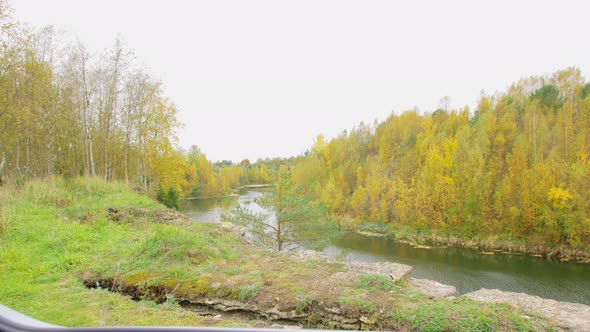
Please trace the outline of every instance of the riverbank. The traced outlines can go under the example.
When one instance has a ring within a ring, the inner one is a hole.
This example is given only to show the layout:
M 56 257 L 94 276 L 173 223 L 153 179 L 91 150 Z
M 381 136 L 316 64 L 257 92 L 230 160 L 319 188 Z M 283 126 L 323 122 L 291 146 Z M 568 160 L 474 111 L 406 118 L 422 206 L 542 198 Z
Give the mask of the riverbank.
M 178 325 L 232 327 L 262 326 L 269 327 L 292 326 L 326 328 L 402 330 L 551 330 L 553 323 L 539 315 L 503 304 L 490 304 L 463 298 L 437 298 L 417 291 L 403 275 L 388 267 L 379 266 L 355 268 L 341 262 L 311 257 L 303 258 L 254 248 L 231 230 L 216 224 L 195 223 L 177 213 L 164 209 L 148 197 L 133 192 L 121 184 L 105 183 L 98 179 L 52 180 L 25 183 L 21 188 L 1 188 L 0 193 L 2 230 L 0 234 L 0 298 L 3 304 L 38 319 L 54 324 L 70 326 L 135 325 Z
M 517 308 L 530 312 L 537 312 L 550 319 L 560 329 L 571 331 L 586 331 L 590 325 L 590 305 L 546 299 L 528 294 L 485 289 L 461 295 L 461 298 L 468 298 L 484 302 L 499 303 L 507 303 Z M 435 281 L 424 279 L 417 279 L 412 277 L 413 267 L 407 265 L 389 262 L 369 263 L 350 261 L 345 263 L 350 271 L 362 271 L 366 273 L 379 274 L 386 277 L 394 278 L 403 278 L 411 288 L 420 292 L 431 298 L 446 299 L 454 299 L 459 295 L 455 286 L 442 284 Z M 331 261 L 329 257 L 321 253 L 312 251 L 305 251 L 292 254 L 304 260 L 311 258 Z
M 391 236 L 401 242 L 406 243 L 426 249 L 433 247 L 449 246 L 477 250 L 486 255 L 529 255 L 537 258 L 555 260 L 562 262 L 584 264 L 590 264 L 590 249 L 586 250 L 576 249 L 564 246 L 553 247 L 540 244 L 533 244 L 517 240 L 509 240 L 494 236 L 483 238 L 465 238 L 457 236 L 428 232 L 414 230 L 406 227 L 393 227 L 389 225 L 381 223 L 355 223 L 345 218 L 340 220 L 340 224 L 344 229 L 368 236 Z

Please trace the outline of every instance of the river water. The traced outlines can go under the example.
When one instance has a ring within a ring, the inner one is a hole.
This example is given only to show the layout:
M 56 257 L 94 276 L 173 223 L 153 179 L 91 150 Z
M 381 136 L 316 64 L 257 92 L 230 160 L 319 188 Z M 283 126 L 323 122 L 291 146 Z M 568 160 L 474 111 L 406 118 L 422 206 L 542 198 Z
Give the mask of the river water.
M 429 279 L 455 286 L 461 294 L 484 288 L 526 293 L 556 300 L 574 302 L 590 305 L 590 265 L 567 263 L 521 255 L 506 255 L 498 252 L 494 255 L 483 255 L 478 251 L 460 248 L 440 248 L 424 249 L 400 242 L 390 237 L 367 236 L 354 233 L 346 233 L 333 241 L 323 252 L 329 255 L 339 255 L 351 260 L 374 262 L 379 261 L 390 261 L 414 266 L 413 277 Z M 239 196 L 220 199 L 206 199 L 183 201 L 180 208 L 183 213 L 198 222 L 220 222 L 222 214 L 238 204 L 254 210 L 261 210 L 254 200 L 263 194 L 260 189 L 252 190 L 243 189 Z

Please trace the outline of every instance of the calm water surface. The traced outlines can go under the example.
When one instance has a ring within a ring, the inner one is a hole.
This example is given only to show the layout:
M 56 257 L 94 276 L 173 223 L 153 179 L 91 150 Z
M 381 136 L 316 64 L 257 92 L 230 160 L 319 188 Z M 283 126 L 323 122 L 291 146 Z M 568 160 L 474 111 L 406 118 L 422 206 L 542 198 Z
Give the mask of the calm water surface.
M 373 237 L 352 233 L 348 233 L 332 241 L 332 245 L 323 250 L 328 255 L 344 255 L 346 260 L 371 261 L 391 261 L 410 265 L 414 267 L 412 275 L 417 278 L 424 278 L 455 286 L 461 294 L 484 288 L 526 293 L 552 299 L 586 304 L 590 305 L 590 265 L 569 264 L 526 256 L 497 254 L 493 255 L 483 255 L 473 250 L 457 248 L 445 248 L 419 249 L 405 243 L 401 243 L 389 237 Z M 258 190 L 242 190 L 239 197 L 185 201 L 181 205 L 181 211 L 197 222 L 220 222 L 222 214 L 238 204 L 257 210 L 261 208 L 254 202 L 256 198 L 262 196 L 262 191 Z

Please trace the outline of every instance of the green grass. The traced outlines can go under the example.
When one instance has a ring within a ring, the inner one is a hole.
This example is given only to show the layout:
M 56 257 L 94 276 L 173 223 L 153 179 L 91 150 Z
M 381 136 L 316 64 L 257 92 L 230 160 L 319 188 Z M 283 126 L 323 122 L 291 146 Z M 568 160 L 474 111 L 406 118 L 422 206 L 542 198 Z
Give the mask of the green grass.
M 129 224 L 108 221 L 106 208 L 129 206 L 162 210 L 161 206 L 150 198 L 132 191 L 126 185 L 119 183 L 107 183 L 99 179 L 82 179 L 64 180 L 57 177 L 40 181 L 30 181 L 19 187 L 5 187 L 0 190 L 0 298 L 1 303 L 35 318 L 55 324 L 69 326 L 118 325 L 199 325 L 201 318 L 197 315 L 173 306 L 157 306 L 152 302 L 134 302 L 105 290 L 91 290 L 84 287 L 81 281 L 87 274 L 115 275 L 131 278 L 142 273 L 153 273 L 153 282 L 171 277 L 177 280 L 190 279 L 186 261 L 182 259 L 189 250 L 197 249 L 203 257 L 192 257 L 196 260 L 231 260 L 237 255 L 227 243 L 232 242 L 222 236 L 216 237 L 202 231 L 200 224 L 193 224 L 183 228 L 146 221 Z
M 239 297 L 240 301 L 244 302 L 253 297 L 259 292 L 260 288 L 258 285 L 245 285 L 240 288 L 240 292 Z
M 253 322 L 243 319 L 225 318 L 221 321 L 206 319 L 181 308 L 179 300 L 199 298 L 222 299 L 254 303 L 266 310 L 277 307 L 286 311 L 311 312 L 315 315 L 325 311 L 319 307 L 338 308 L 352 317 L 363 316 L 389 329 L 450 330 L 541 330 L 548 325 L 544 318 L 529 315 L 531 319 L 522 317 L 522 312 L 511 307 L 466 300 L 432 300 L 401 282 L 395 283 L 382 275 L 366 274 L 357 277 L 330 278 L 346 271 L 342 264 L 314 259 L 300 261 L 242 244 L 241 239 L 216 225 L 189 222 L 171 223 L 161 216 L 175 216 L 149 197 L 138 193 L 121 183 L 108 183 L 96 178 L 65 180 L 57 177 L 0 188 L 0 303 L 48 323 L 67 326 L 142 325 L 190 325 L 248 326 Z M 144 290 L 154 286 L 165 289 L 167 294 L 159 305 L 152 301 L 135 301 L 104 289 L 86 289 L 82 280 L 105 280 L 109 279 Z M 107 208 L 115 208 L 125 213 L 124 218 L 113 219 Z
M 342 307 L 345 311 L 351 311 L 357 313 L 372 312 L 375 310 L 375 306 L 372 302 L 359 297 L 339 297 L 338 302 Z
M 361 289 L 367 290 L 373 292 L 380 292 L 378 291 L 386 292 L 392 290 L 393 284 L 391 280 L 386 277 L 382 275 L 370 274 L 361 275 L 357 283 L 357 287 Z
M 507 305 L 497 304 L 490 305 L 464 298 L 459 298 L 452 300 L 440 300 L 433 303 L 423 305 L 410 309 L 402 311 L 398 311 L 392 318 L 407 326 L 413 330 L 428 331 L 443 331 L 447 330 L 458 331 L 496 331 L 500 330 L 513 331 L 534 331 L 538 329 L 531 321 L 523 317 L 511 307 Z

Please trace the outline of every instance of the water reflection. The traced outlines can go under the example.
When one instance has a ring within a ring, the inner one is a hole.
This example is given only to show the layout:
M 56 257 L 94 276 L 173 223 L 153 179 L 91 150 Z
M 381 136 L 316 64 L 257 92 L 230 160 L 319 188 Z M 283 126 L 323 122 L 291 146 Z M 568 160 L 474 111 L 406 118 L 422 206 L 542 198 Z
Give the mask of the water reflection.
M 224 213 L 228 213 L 231 208 L 239 204 L 255 212 L 263 212 L 262 208 L 257 203 L 256 205 L 255 200 L 263 195 L 264 190 L 258 188 L 256 190 L 241 189 L 239 196 L 231 196 L 219 198 L 209 198 L 189 200 L 183 200 L 180 205 L 180 211 L 193 220 L 204 223 L 215 222 L 220 222 Z
M 535 258 L 529 256 L 509 255 L 498 253 L 494 255 L 483 255 L 477 251 L 458 248 L 445 248 L 419 249 L 405 243 L 401 243 L 387 237 L 372 237 L 351 233 L 338 238 L 332 247 L 325 249 L 326 254 L 336 255 L 342 250 L 349 251 L 346 259 L 365 261 L 393 261 L 414 266 L 413 277 L 431 279 L 456 286 L 460 294 L 484 288 L 527 293 L 552 299 L 590 304 L 590 265 L 568 264 Z
M 413 277 L 424 278 L 456 286 L 460 293 L 464 293 L 484 288 L 526 293 L 552 299 L 590 304 L 590 265 L 568 264 L 525 256 L 497 254 L 493 255 L 482 255 L 479 251 L 457 248 L 442 248 L 422 249 L 416 248 L 409 244 L 399 242 L 389 237 L 373 237 L 352 233 L 348 233 L 334 240 L 331 246 L 325 248 L 324 252 L 332 256 L 341 255 L 349 260 L 368 261 L 393 261 L 414 266 Z M 255 212 L 265 212 L 255 201 L 264 194 L 259 188 L 255 190 L 242 189 L 239 197 L 185 201 L 181 204 L 181 211 L 194 220 L 201 222 L 219 222 L 223 213 L 228 212 L 233 206 L 240 204 Z

